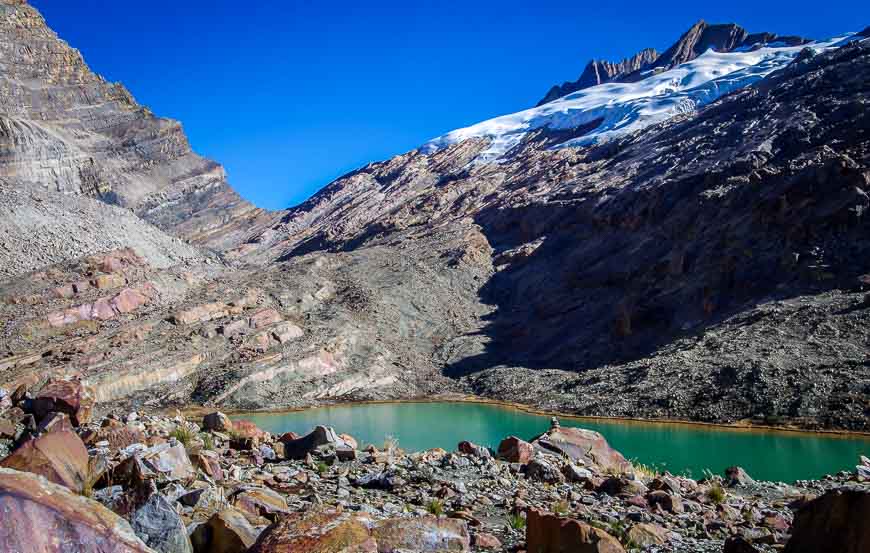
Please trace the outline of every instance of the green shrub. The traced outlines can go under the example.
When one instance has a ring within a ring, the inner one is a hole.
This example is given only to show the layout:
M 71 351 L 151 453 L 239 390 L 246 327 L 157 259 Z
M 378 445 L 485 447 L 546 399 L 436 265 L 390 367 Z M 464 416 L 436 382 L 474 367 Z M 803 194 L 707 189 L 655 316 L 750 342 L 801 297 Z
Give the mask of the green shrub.
M 718 483 L 714 482 L 707 491 L 706 495 L 711 502 L 717 505 L 723 503 L 726 497 L 726 493 L 722 486 Z
M 170 437 L 175 438 L 179 442 L 187 449 L 193 442 L 195 436 L 193 432 L 189 429 L 182 426 L 178 426 L 170 433 Z
M 511 514 L 508 518 L 508 523 L 509 527 L 515 530 L 523 530 L 526 526 L 526 519 L 520 512 L 515 514 Z
M 426 506 L 426 510 L 431 514 L 439 517 L 443 514 L 444 510 L 444 504 L 442 500 L 433 498 L 428 502 Z

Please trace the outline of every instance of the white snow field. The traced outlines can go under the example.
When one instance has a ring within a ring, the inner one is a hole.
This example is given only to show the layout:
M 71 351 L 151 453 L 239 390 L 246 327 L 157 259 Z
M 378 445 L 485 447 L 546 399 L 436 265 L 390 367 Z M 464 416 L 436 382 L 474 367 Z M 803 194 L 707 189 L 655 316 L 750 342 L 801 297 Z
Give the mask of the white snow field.
M 497 160 L 520 142 L 529 131 L 546 127 L 554 130 L 575 128 L 602 119 L 599 125 L 582 136 L 561 144 L 557 147 L 576 146 L 602 142 L 642 129 L 682 113 L 690 113 L 732 91 L 755 83 L 774 71 L 784 67 L 806 46 L 821 51 L 841 45 L 849 40 L 850 34 L 832 39 L 794 47 L 778 47 L 769 45 L 752 51 L 721 53 L 709 50 L 694 60 L 633 83 L 607 83 L 575 92 L 541 106 L 498 117 L 447 133 L 426 143 L 421 149 L 428 153 L 470 138 L 483 137 L 491 139 L 490 145 L 475 161 L 482 162 Z

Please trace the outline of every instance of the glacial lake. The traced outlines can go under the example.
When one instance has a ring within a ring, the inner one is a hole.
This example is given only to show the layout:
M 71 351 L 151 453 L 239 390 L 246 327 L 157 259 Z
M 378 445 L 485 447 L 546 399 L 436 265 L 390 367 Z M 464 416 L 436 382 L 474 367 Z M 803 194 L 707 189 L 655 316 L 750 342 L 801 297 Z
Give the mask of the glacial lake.
M 675 473 L 700 478 L 706 469 L 720 475 L 730 465 L 743 466 L 753 478 L 786 482 L 814 478 L 844 470 L 853 470 L 861 454 L 870 456 L 870 438 L 806 433 L 721 428 L 673 423 L 624 422 L 568 418 L 560 418 L 561 425 L 583 427 L 601 432 L 613 447 L 622 452 L 628 459 Z M 397 439 L 399 446 L 407 451 L 417 451 L 438 447 L 452 452 L 462 439 L 495 449 L 503 438 L 512 435 L 528 440 L 549 429 L 551 418 L 511 408 L 479 403 L 449 402 L 425 403 L 390 403 L 341 405 L 284 413 L 250 413 L 237 415 L 230 418 L 250 420 L 270 433 L 296 432 L 304 435 L 316 425 L 332 426 L 340 433 L 349 433 L 357 439 L 361 447 L 371 443 L 381 448 L 387 436 Z

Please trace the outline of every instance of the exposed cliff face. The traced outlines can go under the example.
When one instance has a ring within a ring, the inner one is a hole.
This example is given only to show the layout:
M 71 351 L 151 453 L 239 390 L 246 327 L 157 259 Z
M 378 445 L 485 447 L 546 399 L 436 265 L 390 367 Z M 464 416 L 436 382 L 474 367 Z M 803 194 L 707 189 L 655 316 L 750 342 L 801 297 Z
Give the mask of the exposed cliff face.
M 616 63 L 603 60 L 593 60 L 588 63 L 580 77 L 575 82 L 566 82 L 561 85 L 554 86 L 537 105 L 542 105 L 575 91 L 613 81 L 620 80 L 630 74 L 648 69 L 659 56 L 655 49 L 647 48 L 628 58 Z
M 220 250 L 243 240 L 250 225 L 269 216 L 242 199 L 228 186 L 222 167 L 193 153 L 178 122 L 154 116 L 148 109 L 139 105 L 122 85 L 109 83 L 88 68 L 78 51 L 59 39 L 47 26 L 39 13 L 24 2 L 3 0 L 0 4 L 0 176 L 6 189 L 49 191 L 58 194 L 87 196 L 133 210 L 138 216 L 176 235 Z
M 573 92 L 608 82 L 632 82 L 641 78 L 641 73 L 667 70 L 694 59 L 710 49 L 720 52 L 730 52 L 736 49 L 750 49 L 761 45 L 772 44 L 795 46 L 807 43 L 807 39 L 795 36 L 782 36 L 767 32 L 750 34 L 741 26 L 734 24 L 710 24 L 700 19 L 680 39 L 659 55 L 653 48 L 645 49 L 631 57 L 617 63 L 593 60 L 589 62 L 578 80 L 553 87 L 537 105 L 542 105 Z

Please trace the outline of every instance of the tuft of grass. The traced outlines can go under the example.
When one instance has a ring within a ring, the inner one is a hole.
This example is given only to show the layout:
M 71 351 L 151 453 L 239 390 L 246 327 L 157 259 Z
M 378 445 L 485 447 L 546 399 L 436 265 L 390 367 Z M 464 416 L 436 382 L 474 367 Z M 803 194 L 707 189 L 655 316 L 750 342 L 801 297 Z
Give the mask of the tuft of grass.
M 439 499 L 433 498 L 426 504 L 426 509 L 429 513 L 438 517 L 442 516 L 444 512 L 444 505 L 443 501 Z
M 563 499 L 556 502 L 552 505 L 552 512 L 559 516 L 566 516 L 570 511 L 570 504 L 565 500 Z
M 207 450 L 214 450 L 214 441 L 213 436 L 209 433 L 202 433 L 200 436 L 203 443 L 203 448 Z
M 317 463 L 315 468 L 319 475 L 323 475 L 329 470 L 329 466 L 326 462 L 322 461 L 321 461 Z
M 526 526 L 526 519 L 521 513 L 511 514 L 508 518 L 508 526 L 515 530 L 523 530 Z
M 726 497 L 726 493 L 722 486 L 718 482 L 714 482 L 706 492 L 706 495 L 711 502 L 717 505 L 723 503 Z
M 196 435 L 189 429 L 185 427 L 178 426 L 168 435 L 173 438 L 174 438 L 179 442 L 187 449 L 192 443 Z
M 663 473 L 654 465 L 648 465 L 632 459 L 631 463 L 634 474 L 643 479 L 652 479 L 661 475 Z

